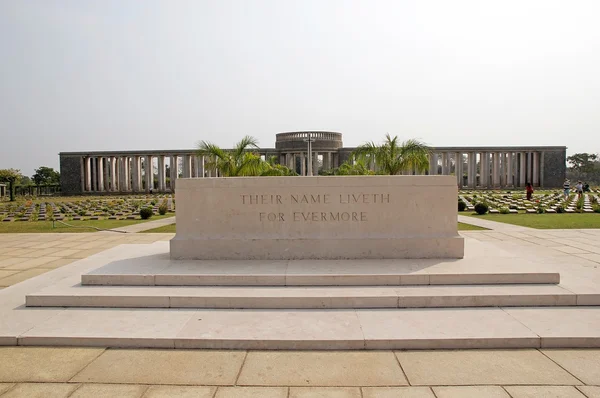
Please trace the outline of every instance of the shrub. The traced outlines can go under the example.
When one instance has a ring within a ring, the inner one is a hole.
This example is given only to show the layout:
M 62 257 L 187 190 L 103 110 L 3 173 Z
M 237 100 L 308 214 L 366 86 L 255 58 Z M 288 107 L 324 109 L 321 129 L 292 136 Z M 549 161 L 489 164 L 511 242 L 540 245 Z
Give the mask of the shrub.
M 596 213 L 600 213 L 600 205 L 596 205 L 593 207 L 593 211 Z
M 158 211 L 160 215 L 164 215 L 166 214 L 168 209 L 167 204 L 168 203 L 164 202 L 159 206 Z
M 482 215 L 486 214 L 488 212 L 489 208 L 489 207 L 486 203 L 482 202 L 475 204 L 474 208 L 477 214 Z
M 545 208 L 541 205 L 540 205 L 536 208 L 536 212 L 539 214 L 544 214 L 546 212 Z
M 499 212 L 502 214 L 510 214 L 510 209 L 507 207 L 503 207 L 499 209 Z
M 556 212 L 559 213 L 565 213 L 565 209 L 562 205 L 558 205 L 556 208 Z
M 458 202 L 458 211 L 460 211 L 461 212 L 466 210 L 467 206 L 466 204 L 463 200 L 459 199 Z
M 152 208 L 147 207 L 140 209 L 140 215 L 141 219 L 148 219 L 153 215 L 153 211 Z

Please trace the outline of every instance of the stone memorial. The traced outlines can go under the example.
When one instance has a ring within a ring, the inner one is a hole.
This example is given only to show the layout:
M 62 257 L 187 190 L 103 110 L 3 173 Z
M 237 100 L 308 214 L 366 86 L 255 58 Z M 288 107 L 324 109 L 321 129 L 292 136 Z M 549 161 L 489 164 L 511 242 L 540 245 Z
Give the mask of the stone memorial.
M 176 188 L 177 228 L 176 236 L 170 241 L 171 259 L 227 260 L 346 259 L 446 258 L 462 258 L 464 254 L 464 242 L 457 232 L 456 178 L 450 176 L 328 176 L 324 177 L 259 177 L 179 179 Z

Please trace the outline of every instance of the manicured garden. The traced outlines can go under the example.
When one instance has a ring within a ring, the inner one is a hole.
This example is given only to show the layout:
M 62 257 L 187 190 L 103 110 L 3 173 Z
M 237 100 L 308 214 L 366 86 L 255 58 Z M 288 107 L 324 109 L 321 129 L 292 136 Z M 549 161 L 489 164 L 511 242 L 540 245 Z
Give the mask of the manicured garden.
M 458 207 L 460 214 L 488 220 L 541 229 L 571 229 L 600 228 L 600 198 L 598 189 L 593 189 L 580 196 L 572 193 L 565 198 L 563 192 L 558 190 L 536 192 L 529 201 L 525 195 L 519 193 L 484 191 L 460 191 Z

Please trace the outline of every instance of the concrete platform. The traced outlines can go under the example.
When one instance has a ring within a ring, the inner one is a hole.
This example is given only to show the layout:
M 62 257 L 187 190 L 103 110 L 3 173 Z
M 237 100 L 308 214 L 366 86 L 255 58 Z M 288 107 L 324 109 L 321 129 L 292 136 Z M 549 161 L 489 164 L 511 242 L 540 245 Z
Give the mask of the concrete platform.
M 419 260 L 403 273 L 395 269 L 390 278 L 398 282 L 407 275 L 428 279 L 438 276 L 453 279 L 469 273 L 491 279 L 493 275 L 539 275 L 557 283 L 556 274 L 561 273 L 561 283 L 489 285 L 341 286 L 288 287 L 234 286 L 211 287 L 203 286 L 85 286 L 80 284 L 82 275 L 117 275 L 118 265 L 130 264 L 122 271 L 129 276 L 136 263 L 149 265 L 148 258 L 163 259 L 154 264 L 150 275 L 159 276 L 157 267 L 169 266 L 168 243 L 125 245 L 110 249 L 0 291 L 0 345 L 47 345 L 129 347 L 329 350 L 338 349 L 370 349 L 600 347 L 600 306 L 582 306 L 577 304 L 597 302 L 596 268 L 585 265 L 581 266 L 526 251 L 502 250 L 499 244 L 467 239 L 467 256 L 460 260 L 425 262 Z M 264 263 L 265 270 L 284 267 L 284 271 L 273 275 L 304 275 L 294 269 L 303 269 L 313 278 L 322 275 L 334 277 L 342 263 L 322 263 L 320 268 L 286 262 Z M 216 308 L 221 304 L 242 304 L 249 301 L 256 307 L 263 303 L 293 307 L 328 304 L 329 308 L 230 309 Z M 179 300 L 179 306 L 211 302 L 211 309 L 179 308 L 122 308 L 128 305 L 135 307 L 149 299 L 166 307 Z M 390 265 L 364 263 L 353 268 L 352 275 L 384 277 L 382 273 L 368 272 L 369 268 L 381 270 Z M 104 301 L 120 308 L 64 308 L 89 299 Z M 457 308 L 397 308 L 402 300 L 414 306 L 462 305 Z M 29 300 L 46 300 L 55 307 L 24 307 L 25 297 Z M 380 307 L 388 304 L 391 308 L 339 308 L 339 306 L 360 307 L 368 306 L 370 300 Z M 485 308 L 477 307 L 482 304 L 498 306 Z M 221 269 L 216 275 L 230 275 Z

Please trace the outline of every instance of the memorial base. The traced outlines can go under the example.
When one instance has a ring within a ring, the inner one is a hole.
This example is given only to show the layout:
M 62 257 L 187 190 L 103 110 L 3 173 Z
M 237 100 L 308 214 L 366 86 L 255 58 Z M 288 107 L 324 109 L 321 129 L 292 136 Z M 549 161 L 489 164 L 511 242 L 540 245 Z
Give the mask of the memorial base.
M 275 260 L 318 259 L 324 260 L 347 259 L 387 259 L 410 258 L 464 258 L 464 241 L 461 236 L 438 238 L 350 239 L 273 239 L 230 240 L 175 238 L 170 241 L 171 259 L 225 260 Z

